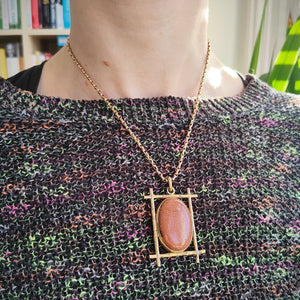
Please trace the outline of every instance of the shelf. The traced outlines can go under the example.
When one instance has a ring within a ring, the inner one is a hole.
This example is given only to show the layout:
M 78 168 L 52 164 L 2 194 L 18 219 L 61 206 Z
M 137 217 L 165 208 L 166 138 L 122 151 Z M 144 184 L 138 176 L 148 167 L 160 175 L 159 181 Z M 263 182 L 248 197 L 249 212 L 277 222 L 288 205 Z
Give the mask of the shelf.
M 21 36 L 23 34 L 23 30 L 21 29 L 12 29 L 8 30 L 0 30 L 0 37 L 11 36 Z
M 27 26 L 27 8 L 26 1 L 20 0 L 21 8 L 21 20 L 22 28 L 20 29 L 0 30 L 0 46 L 4 47 L 6 43 L 11 42 L 20 42 L 20 49 L 23 56 L 24 68 L 28 68 L 32 66 L 32 56 L 37 52 L 35 51 L 49 52 L 54 55 L 59 48 L 57 45 L 56 37 L 60 35 L 69 35 L 70 31 L 69 29 L 32 29 Z
M 52 36 L 65 35 L 69 35 L 69 29 L 12 29 L 10 30 L 0 30 L 0 37 L 11 36 L 21 36 L 25 34 L 28 36 Z
M 69 32 L 71 32 L 67 29 L 27 29 L 26 32 L 27 35 L 30 36 L 52 36 L 65 35 L 69 35 Z
M 17 41 L 20 42 L 21 52 L 23 55 L 24 68 L 28 68 L 32 66 L 32 56 L 36 51 L 49 52 L 54 55 L 58 49 L 57 45 L 56 37 L 60 35 L 69 35 L 70 29 L 32 29 L 27 27 L 22 29 L 0 30 L 0 46 L 4 47 L 7 42 L 13 42 Z

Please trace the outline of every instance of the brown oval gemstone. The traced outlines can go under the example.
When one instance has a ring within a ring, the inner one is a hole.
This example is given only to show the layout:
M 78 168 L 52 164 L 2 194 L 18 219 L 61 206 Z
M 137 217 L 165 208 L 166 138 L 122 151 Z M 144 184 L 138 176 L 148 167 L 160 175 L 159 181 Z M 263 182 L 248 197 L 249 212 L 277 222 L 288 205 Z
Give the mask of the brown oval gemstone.
M 178 252 L 183 251 L 190 245 L 192 238 L 193 229 L 191 216 L 189 211 L 187 207 L 181 199 L 175 198 L 168 198 L 163 201 L 160 205 L 157 211 L 157 220 L 159 231 L 159 238 L 163 246 L 169 251 L 174 252 Z

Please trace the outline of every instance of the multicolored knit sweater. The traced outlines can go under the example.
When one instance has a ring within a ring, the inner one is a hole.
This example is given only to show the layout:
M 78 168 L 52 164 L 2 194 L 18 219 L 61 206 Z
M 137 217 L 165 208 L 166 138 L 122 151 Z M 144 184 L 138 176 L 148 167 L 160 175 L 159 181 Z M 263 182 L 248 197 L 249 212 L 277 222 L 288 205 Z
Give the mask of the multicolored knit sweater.
M 252 79 L 242 94 L 236 97 L 202 100 L 199 109 L 180 174 L 173 183 L 176 193 L 185 193 L 187 188 L 199 196 L 193 200 L 195 230 L 199 249 L 206 249 L 197 264 L 194 255 L 161 259 L 161 268 L 148 255 L 155 253 L 150 201 L 143 199 L 152 187 L 155 194 L 165 194 L 167 186 L 162 182 L 136 144 L 102 101 L 80 101 L 44 97 L 20 90 L 2 79 L 0 85 L 0 299 L 176 299 L 185 298 L 208 299 L 300 299 L 299 190 L 299 110 L 295 96 L 278 93 L 256 79 Z M 173 173 L 177 165 L 192 112 L 194 100 L 172 97 L 112 100 L 113 104 L 139 138 L 165 176 Z

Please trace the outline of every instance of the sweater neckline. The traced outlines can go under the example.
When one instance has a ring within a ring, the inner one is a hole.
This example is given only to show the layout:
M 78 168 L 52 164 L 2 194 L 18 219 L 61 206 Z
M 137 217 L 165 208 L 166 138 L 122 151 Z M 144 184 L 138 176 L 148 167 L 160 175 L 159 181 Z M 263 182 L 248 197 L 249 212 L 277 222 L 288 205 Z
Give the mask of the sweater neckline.
M 59 118 L 68 116 L 71 119 L 83 118 L 88 115 L 90 119 L 99 119 L 100 112 L 104 114 L 110 114 L 110 111 L 106 104 L 101 99 L 91 100 L 77 100 L 64 98 L 45 96 L 20 89 L 15 86 L 8 81 L 2 78 L 0 81 L 0 106 L 10 109 L 14 114 L 21 113 L 36 118 Z M 248 84 L 240 94 L 228 97 L 210 98 L 202 98 L 199 105 L 198 113 L 206 115 L 240 112 L 252 108 L 267 99 L 272 91 L 269 86 L 252 75 L 247 75 Z M 127 111 L 142 106 L 144 110 L 152 110 L 152 107 L 159 106 L 165 106 L 175 108 L 191 107 L 196 99 L 190 97 L 162 96 L 164 97 L 140 98 L 130 98 L 108 99 L 113 105 L 117 106 L 121 112 L 125 107 Z

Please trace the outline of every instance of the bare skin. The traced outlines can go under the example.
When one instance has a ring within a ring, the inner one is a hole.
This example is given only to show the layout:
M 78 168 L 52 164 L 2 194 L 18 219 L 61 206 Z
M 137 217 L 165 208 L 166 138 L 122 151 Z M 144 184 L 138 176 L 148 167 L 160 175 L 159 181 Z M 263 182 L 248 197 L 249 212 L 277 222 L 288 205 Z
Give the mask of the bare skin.
M 172 95 L 180 97 L 196 96 L 204 66 L 207 49 L 208 0 L 192 0 L 188 2 L 181 0 L 154 0 L 150 1 L 138 0 L 71 0 L 71 23 L 70 40 L 73 51 L 87 72 L 108 98 L 141 97 L 151 97 Z M 98 95 L 79 70 L 64 47 L 49 61 L 45 64 L 37 92 L 44 95 L 75 99 L 99 99 Z M 201 97 L 210 98 L 238 95 L 244 89 L 242 82 L 235 72 L 224 66 L 212 53 L 209 62 L 208 71 Z

